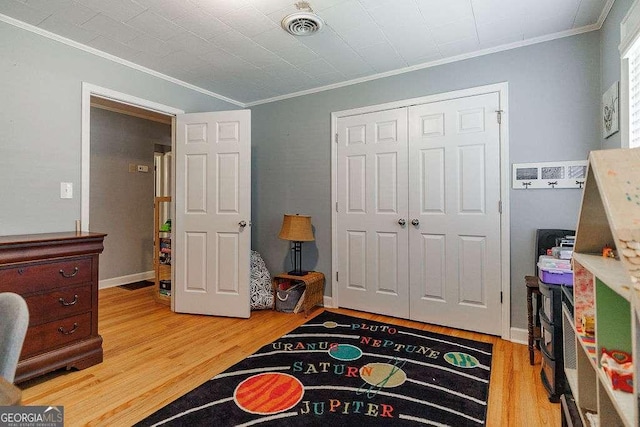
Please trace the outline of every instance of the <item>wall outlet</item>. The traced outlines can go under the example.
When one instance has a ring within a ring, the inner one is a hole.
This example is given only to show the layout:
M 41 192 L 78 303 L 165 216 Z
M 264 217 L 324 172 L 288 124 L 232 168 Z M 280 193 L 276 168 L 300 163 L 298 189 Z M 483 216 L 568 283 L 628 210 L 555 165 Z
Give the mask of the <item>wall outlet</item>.
M 61 182 L 60 185 L 60 198 L 65 199 L 72 199 L 73 197 L 73 184 L 69 182 Z
M 137 171 L 140 172 L 146 173 L 149 172 L 149 167 L 146 165 L 138 165 L 137 167 Z

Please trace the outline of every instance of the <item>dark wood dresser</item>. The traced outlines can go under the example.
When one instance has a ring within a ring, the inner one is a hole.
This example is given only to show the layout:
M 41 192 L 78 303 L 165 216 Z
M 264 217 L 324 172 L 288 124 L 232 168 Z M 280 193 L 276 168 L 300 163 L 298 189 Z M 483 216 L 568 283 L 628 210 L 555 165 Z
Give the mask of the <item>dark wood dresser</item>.
M 55 233 L 7 236 L 0 236 L 0 292 L 13 292 L 24 296 L 29 309 L 30 321 L 15 378 L 16 384 L 60 368 L 83 369 L 103 361 L 102 338 L 98 333 L 98 256 L 104 250 L 103 241 L 106 234 L 83 232 L 62 232 Z

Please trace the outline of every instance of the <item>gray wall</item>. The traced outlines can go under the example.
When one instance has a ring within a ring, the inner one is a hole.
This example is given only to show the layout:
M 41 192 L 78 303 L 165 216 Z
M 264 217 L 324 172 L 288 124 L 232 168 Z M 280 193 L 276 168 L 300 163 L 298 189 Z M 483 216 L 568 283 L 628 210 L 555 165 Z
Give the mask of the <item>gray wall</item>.
M 75 220 L 80 218 L 81 171 L 81 83 L 86 82 L 192 112 L 238 109 L 236 106 L 174 84 L 4 23 L 0 22 L 0 198 L 0 235 L 74 230 Z M 73 182 L 74 199 L 60 199 L 60 182 Z
M 616 81 L 621 81 L 620 64 L 620 54 L 618 47 L 620 43 L 620 23 L 628 11 L 634 1 L 631 0 L 616 0 L 600 31 L 601 38 L 600 43 L 601 72 L 600 81 L 600 96 Z M 602 141 L 602 149 L 621 148 L 621 131 L 605 139 L 602 136 L 602 132 L 599 135 Z M 619 116 L 621 130 L 621 121 L 627 119 Z
M 100 280 L 141 273 L 153 270 L 154 178 L 154 144 L 171 145 L 171 125 L 156 122 L 96 108 L 91 108 L 90 192 L 91 202 L 89 219 L 92 228 L 108 234 L 105 240 L 105 249 L 100 261 Z M 129 164 L 149 166 L 148 173 L 129 172 Z
M 319 270 L 326 274 L 331 273 L 330 112 L 506 81 L 509 85 L 509 97 L 510 163 L 586 159 L 589 151 L 600 146 L 598 122 L 600 86 L 599 33 L 592 32 L 579 35 L 333 90 L 258 106 L 252 107 L 252 127 L 253 248 L 262 254 L 271 272 L 277 273 L 288 268 L 288 243 L 277 239 L 283 213 L 303 213 L 311 215 L 315 230 L 316 242 L 303 244 L 305 268 Z M 579 190 L 512 190 L 510 194 L 511 224 L 511 287 L 512 327 L 526 327 L 526 300 L 523 276 L 534 273 L 534 234 L 536 228 L 575 228 L 581 195 Z M 331 277 L 324 292 L 331 294 Z
M 314 268 L 327 273 L 331 271 L 330 210 L 330 112 L 505 81 L 509 82 L 510 163 L 518 162 L 584 159 L 592 148 L 619 146 L 619 134 L 603 142 L 600 136 L 599 102 L 603 89 L 620 77 L 617 44 L 619 40 L 619 21 L 629 8 L 631 0 L 617 0 L 601 32 L 594 32 L 320 93 L 264 105 L 253 107 L 252 177 L 253 247 L 262 253 L 270 270 L 275 273 L 288 268 L 287 243 L 276 239 L 283 213 L 304 213 L 312 215 L 317 241 L 304 244 L 306 268 Z M 0 186 L 0 235 L 72 230 L 80 214 L 81 82 L 87 82 L 192 112 L 238 109 L 232 105 L 0 22 Z M 533 237 L 535 228 L 546 227 L 574 228 L 581 194 L 577 190 L 533 191 L 511 191 L 511 232 L 512 326 L 523 328 L 526 322 L 522 276 L 533 272 Z M 74 183 L 74 199 L 59 199 L 59 182 Z M 330 279 L 325 293 L 330 294 Z

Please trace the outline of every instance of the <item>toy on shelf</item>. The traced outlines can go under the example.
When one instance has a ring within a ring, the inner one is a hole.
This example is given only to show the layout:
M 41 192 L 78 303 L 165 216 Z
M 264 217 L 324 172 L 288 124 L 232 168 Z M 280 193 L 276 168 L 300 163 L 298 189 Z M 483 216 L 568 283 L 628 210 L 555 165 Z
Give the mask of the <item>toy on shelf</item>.
M 162 232 L 171 232 L 171 219 L 167 219 L 165 223 L 161 226 L 159 231 Z
M 595 319 L 593 314 L 585 313 L 581 316 L 581 318 L 582 330 L 585 335 L 590 336 L 594 336 L 595 334 Z
M 602 347 L 602 354 L 600 362 L 603 369 L 609 378 L 613 389 L 629 393 L 633 393 L 633 365 L 631 355 L 623 351 L 613 350 L 609 351 Z
M 614 250 L 611 246 L 607 245 L 605 245 L 602 251 L 602 256 L 606 258 L 616 258 L 616 255 Z

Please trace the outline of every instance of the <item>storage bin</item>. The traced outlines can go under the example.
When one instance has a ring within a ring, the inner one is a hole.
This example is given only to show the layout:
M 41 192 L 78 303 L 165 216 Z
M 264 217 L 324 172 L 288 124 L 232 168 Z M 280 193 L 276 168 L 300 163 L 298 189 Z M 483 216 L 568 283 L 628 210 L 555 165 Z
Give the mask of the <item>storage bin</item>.
M 571 270 L 553 269 L 546 269 L 542 268 L 539 263 L 539 277 L 541 281 L 550 284 L 560 284 L 572 286 L 573 284 L 573 273 Z
M 566 260 L 557 258 L 557 257 L 541 255 L 539 258 L 538 267 L 544 269 L 548 271 L 551 270 L 555 271 L 556 270 L 561 270 L 563 271 L 572 269 L 570 260 Z
M 279 286 L 276 293 L 276 297 L 275 306 L 277 311 L 290 313 L 294 312 L 295 307 L 302 295 L 305 290 L 305 285 L 302 281 L 297 283 L 285 289 L 282 289 L 283 286 Z M 283 285 L 281 282 L 279 285 Z

